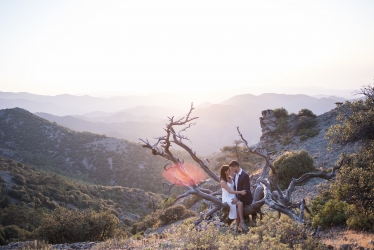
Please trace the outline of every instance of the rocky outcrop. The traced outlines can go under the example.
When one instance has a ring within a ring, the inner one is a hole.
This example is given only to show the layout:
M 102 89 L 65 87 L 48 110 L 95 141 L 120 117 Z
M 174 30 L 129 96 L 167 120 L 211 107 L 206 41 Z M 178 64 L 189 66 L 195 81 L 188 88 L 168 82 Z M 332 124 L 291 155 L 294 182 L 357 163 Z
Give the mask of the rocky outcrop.
M 331 149 L 327 150 L 329 141 L 325 137 L 325 133 L 331 125 L 338 123 L 336 119 L 340 109 L 344 108 L 344 104 L 323 114 L 316 117 L 317 124 L 313 129 L 319 131 L 317 136 L 308 138 L 304 141 L 300 140 L 302 136 L 298 136 L 295 132 L 297 125 L 297 115 L 292 114 L 287 118 L 288 126 L 288 134 L 287 143 L 285 143 L 285 139 L 286 135 L 281 135 L 276 133 L 276 129 L 278 125 L 277 119 L 274 115 L 274 110 L 264 110 L 260 119 L 261 127 L 263 131 L 260 141 L 256 146 L 267 148 L 268 150 L 274 152 L 273 158 L 275 158 L 287 151 L 293 151 L 306 150 L 314 159 L 314 163 L 316 167 L 322 168 L 326 169 L 333 166 L 336 161 L 338 160 L 341 153 L 352 153 L 358 148 L 359 144 L 333 145 Z
M 260 117 L 260 124 L 262 132 L 262 134 L 261 139 L 266 137 L 268 135 L 275 132 L 278 124 L 277 121 L 277 119 L 274 114 L 274 110 L 271 110 L 270 109 L 262 111 L 262 117 Z

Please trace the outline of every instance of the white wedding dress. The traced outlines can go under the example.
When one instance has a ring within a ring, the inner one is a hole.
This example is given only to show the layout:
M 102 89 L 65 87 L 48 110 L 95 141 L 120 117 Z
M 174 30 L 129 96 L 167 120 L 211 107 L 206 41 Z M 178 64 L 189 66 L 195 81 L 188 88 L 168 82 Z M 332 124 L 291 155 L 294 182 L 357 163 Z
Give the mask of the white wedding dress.
M 225 201 L 230 207 L 229 218 L 232 219 L 236 219 L 237 217 L 236 205 L 231 203 L 233 198 L 237 197 L 236 196 L 235 194 L 230 194 L 230 193 L 225 190 L 227 189 L 222 188 L 222 200 L 223 204 Z M 229 189 L 234 191 L 234 182 L 231 183 L 227 182 L 227 185 Z

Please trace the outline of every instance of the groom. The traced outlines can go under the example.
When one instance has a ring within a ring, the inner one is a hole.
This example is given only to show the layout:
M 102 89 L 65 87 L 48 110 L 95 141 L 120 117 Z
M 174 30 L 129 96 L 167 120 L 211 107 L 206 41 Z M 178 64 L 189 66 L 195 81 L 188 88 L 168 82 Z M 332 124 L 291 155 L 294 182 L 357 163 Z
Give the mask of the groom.
M 232 204 L 236 204 L 239 200 L 243 203 L 243 206 L 252 204 L 253 199 L 250 188 L 250 182 L 249 175 L 240 168 L 239 163 L 234 160 L 230 162 L 229 166 L 231 169 L 235 174 L 234 180 L 235 186 L 236 187 L 234 187 L 236 191 L 241 190 L 245 190 L 247 191 L 245 195 L 238 194 L 235 196 L 237 197 L 232 199 Z M 248 229 L 245 225 L 245 229 L 244 227 L 243 230 L 248 230 Z

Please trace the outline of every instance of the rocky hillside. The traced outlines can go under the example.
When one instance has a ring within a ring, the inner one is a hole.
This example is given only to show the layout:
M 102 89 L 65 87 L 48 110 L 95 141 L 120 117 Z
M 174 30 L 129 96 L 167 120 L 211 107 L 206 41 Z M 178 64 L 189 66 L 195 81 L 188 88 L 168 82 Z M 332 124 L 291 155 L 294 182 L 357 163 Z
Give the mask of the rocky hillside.
M 140 144 L 130 142 L 123 140 L 108 137 L 87 132 L 76 132 L 41 118 L 23 109 L 16 108 L 10 109 L 0 110 L 0 157 L 9 158 L 44 169 L 94 183 L 105 185 L 119 185 L 129 187 L 134 187 L 156 192 L 163 190 L 161 184 L 162 178 L 162 166 L 166 164 L 162 159 L 155 157 L 147 151 L 143 149 Z
M 161 195 L 148 192 L 140 189 L 117 186 L 112 186 L 90 185 L 68 179 L 60 175 L 44 172 L 39 170 L 34 167 L 17 162 L 13 160 L 0 157 L 0 206 L 3 209 L 0 214 L 0 224 L 5 226 L 13 223 L 9 223 L 18 219 L 15 218 L 5 218 L 6 210 L 13 213 L 17 211 L 17 206 L 20 207 L 24 206 L 36 210 L 40 208 L 49 210 L 54 209 L 59 206 L 66 206 L 70 208 L 78 208 L 80 209 L 89 208 L 97 210 L 101 209 L 112 210 L 121 220 L 130 219 L 135 220 L 141 215 L 145 215 L 153 209 L 153 201 L 156 207 L 162 200 Z M 12 210 L 8 207 L 13 204 Z
M 314 159 L 314 163 L 316 167 L 321 167 L 325 169 L 332 167 L 337 160 L 338 160 L 341 153 L 350 153 L 354 152 L 358 145 L 354 145 L 350 144 L 345 146 L 339 146 L 335 145 L 329 150 L 327 149 L 329 141 L 325 137 L 325 133 L 331 125 L 339 123 L 336 118 L 340 109 L 344 108 L 344 104 L 343 107 L 335 108 L 318 116 L 312 117 L 308 117 L 307 115 L 291 114 L 290 115 L 277 118 L 277 110 L 264 110 L 260 118 L 260 122 L 262 131 L 262 135 L 259 143 L 255 146 L 264 147 L 274 152 L 274 158 L 287 151 L 293 151 L 306 150 Z

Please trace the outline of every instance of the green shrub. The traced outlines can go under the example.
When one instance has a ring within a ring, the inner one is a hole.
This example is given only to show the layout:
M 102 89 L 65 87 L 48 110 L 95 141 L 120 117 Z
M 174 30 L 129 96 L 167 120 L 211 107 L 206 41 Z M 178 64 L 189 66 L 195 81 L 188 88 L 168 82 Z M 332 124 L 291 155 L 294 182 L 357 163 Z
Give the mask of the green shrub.
M 179 220 L 188 218 L 193 216 L 197 216 L 197 213 L 191 210 L 186 209 L 186 207 L 185 206 L 181 204 L 177 204 L 166 209 L 160 214 L 160 220 L 165 224 L 169 224 L 171 223 Z
M 176 198 L 177 197 L 176 194 L 173 193 L 168 199 L 168 200 L 162 203 L 162 206 L 164 209 L 169 207 L 173 205 Z
M 311 110 L 307 109 L 302 109 L 298 112 L 298 116 L 305 116 L 313 118 L 316 118 L 317 117 Z
M 300 137 L 300 142 L 306 141 L 308 138 L 308 137 L 304 135 Z
M 354 207 L 356 206 L 351 205 L 349 211 L 350 212 L 349 217 L 346 222 L 348 228 L 355 230 L 359 230 L 374 231 L 374 214 L 369 212 L 365 209 Z
M 26 182 L 26 181 L 25 177 L 19 174 L 17 174 L 11 179 L 18 185 L 23 186 Z
M 274 110 L 274 116 L 279 119 L 279 118 L 283 117 L 287 118 L 289 115 L 288 111 L 284 108 L 283 107 L 275 109 Z
M 4 236 L 5 241 L 9 242 L 16 241 L 24 241 L 29 238 L 31 233 L 26 230 L 22 229 L 15 225 L 8 225 L 10 226 L 5 226 L 3 229 L 5 237 Z
M 108 211 L 103 211 L 97 212 L 90 210 L 81 211 L 76 209 L 70 210 L 66 208 L 59 207 L 50 214 L 45 217 L 42 221 L 42 225 L 39 229 L 39 233 L 40 237 L 53 244 L 72 242 L 93 241 L 101 241 L 110 238 L 114 236 L 119 225 L 119 220 L 112 214 Z
M 316 170 L 313 164 L 313 160 L 306 150 L 302 150 L 298 152 L 287 152 L 277 158 L 273 163 L 278 175 L 279 184 L 282 189 L 286 188 L 292 179 L 293 178 L 299 178 L 302 174 L 314 171 Z
M 0 202 L 0 208 L 5 208 L 9 206 L 11 203 L 12 205 L 11 199 L 7 196 L 5 196 Z
M 5 245 L 6 243 L 5 236 L 6 238 L 5 233 L 2 226 L 0 224 L 0 245 Z
M 325 228 L 333 226 L 344 225 L 349 217 L 349 210 L 351 205 L 345 202 L 332 199 L 326 201 L 326 199 L 316 198 L 312 209 L 315 215 L 312 223 L 314 227 L 321 226 Z
M 196 195 L 190 195 L 190 197 L 184 200 L 182 203 L 186 208 L 190 208 L 197 203 L 197 202 L 201 200 L 202 198 Z
M 303 116 L 299 117 L 296 128 L 298 132 L 299 131 L 305 129 L 309 129 L 315 127 L 317 124 L 317 120 L 314 118 L 306 116 Z
M 298 136 L 303 136 L 309 138 L 309 137 L 313 137 L 319 134 L 319 130 L 315 129 L 312 129 L 309 128 L 305 129 L 300 129 L 298 132 Z M 301 141 L 301 138 L 300 139 Z
M 319 131 L 320 130 L 312 129 L 301 129 L 298 134 L 300 136 L 304 135 L 309 137 L 313 137 L 317 135 L 318 135 Z
M 288 122 L 287 117 L 282 117 L 278 118 L 278 124 L 275 131 L 278 134 L 283 134 L 287 132 L 288 132 Z
M 185 219 L 193 216 L 197 216 L 197 213 L 191 210 L 186 209 L 185 205 L 179 204 L 169 207 L 164 210 L 160 210 L 147 215 L 142 220 L 132 224 L 130 232 L 134 235 L 144 232 L 147 228 L 152 228 L 161 226 L 169 224 L 179 220 Z
M 158 217 L 154 215 L 157 215 L 155 214 L 151 214 L 148 216 L 146 216 L 143 220 L 132 224 L 131 231 L 131 233 L 135 235 L 135 234 L 143 232 L 148 228 L 152 228 L 156 227 L 160 225 L 160 221 Z

